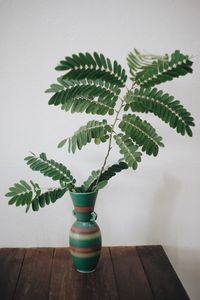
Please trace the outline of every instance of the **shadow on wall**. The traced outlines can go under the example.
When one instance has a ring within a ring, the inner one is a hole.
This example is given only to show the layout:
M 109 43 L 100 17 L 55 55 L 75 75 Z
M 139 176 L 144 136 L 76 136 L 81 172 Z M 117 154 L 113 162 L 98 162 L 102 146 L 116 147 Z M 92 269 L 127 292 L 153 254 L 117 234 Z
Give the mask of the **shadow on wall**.
M 174 222 L 172 222 L 175 209 L 176 209 L 176 200 L 180 191 L 181 187 L 179 181 L 170 175 L 166 174 L 163 179 L 163 183 L 158 189 L 151 202 L 149 210 L 149 228 L 148 232 L 152 236 L 148 238 L 155 244 L 162 244 L 163 240 L 167 241 L 172 240 L 174 241 L 174 237 L 175 231 L 173 226 Z
M 164 246 L 164 250 L 165 250 L 173 266 L 175 266 L 176 270 L 177 273 L 185 288 L 191 299 L 195 300 L 199 300 L 200 298 L 200 264 L 200 249 L 195 250 L 188 247 L 180 247 L 168 246 Z
M 199 297 L 200 293 L 200 249 L 194 249 L 187 247 L 179 246 L 178 238 L 180 233 L 178 228 L 179 226 L 174 227 L 179 221 L 173 219 L 178 216 L 173 213 L 179 208 L 176 208 L 178 196 L 181 189 L 181 185 L 179 181 L 173 177 L 166 174 L 163 179 L 163 183 L 158 189 L 152 200 L 150 209 L 149 210 L 149 226 L 148 233 L 152 236 L 147 238 L 154 244 L 162 244 L 173 266 L 184 286 L 191 299 L 196 300 L 200 299 Z M 185 243 L 187 243 L 187 235 L 185 238 Z

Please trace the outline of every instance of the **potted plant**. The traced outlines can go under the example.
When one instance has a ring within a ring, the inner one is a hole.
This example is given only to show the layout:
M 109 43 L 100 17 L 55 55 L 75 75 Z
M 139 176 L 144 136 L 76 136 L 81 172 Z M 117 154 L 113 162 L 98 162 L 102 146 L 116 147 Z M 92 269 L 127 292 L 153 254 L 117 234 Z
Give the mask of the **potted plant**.
M 62 60 L 56 68 L 57 71 L 64 71 L 63 75 L 57 78 L 57 84 L 52 84 L 46 92 L 53 93 L 48 105 L 60 106 L 62 110 L 80 113 L 95 114 L 103 116 L 112 114 L 113 120 L 110 124 L 105 117 L 102 121 L 92 120 L 85 125 L 80 127 L 71 137 L 66 138 L 59 143 L 58 148 L 67 146 L 69 152 L 74 153 L 91 142 L 98 144 L 107 142 L 108 146 L 102 166 L 98 170 L 92 171 L 90 176 L 80 187 L 76 187 L 76 181 L 68 168 L 62 164 L 48 158 L 44 152 L 38 155 L 33 153 L 25 158 L 27 165 L 34 171 L 38 171 L 45 176 L 49 177 L 58 182 L 58 187 L 42 191 L 41 187 L 35 182 L 22 180 L 12 186 L 6 196 L 10 198 L 8 203 L 18 206 L 26 206 L 26 212 L 31 208 L 35 211 L 57 201 L 69 190 L 74 206 L 74 214 L 77 219 L 70 230 L 70 250 L 76 269 L 82 272 L 89 272 L 94 271 L 100 256 L 101 246 L 101 232 L 95 221 L 96 217 L 94 207 L 98 191 L 106 185 L 111 178 L 121 171 L 129 168 L 136 169 L 143 153 L 150 155 L 157 156 L 160 148 L 164 146 L 162 139 L 151 124 L 141 118 L 137 113 L 150 113 L 159 118 L 182 135 L 192 136 L 191 127 L 195 126 L 193 118 L 180 102 L 172 96 L 155 87 L 160 84 L 192 72 L 192 62 L 187 55 L 182 54 L 178 49 L 170 55 L 159 56 L 148 54 L 142 54 L 136 49 L 129 54 L 127 59 L 130 72 L 130 87 L 126 86 L 127 78 L 126 72 L 116 60 L 112 62 L 102 54 L 95 53 L 75 54 Z M 113 141 L 118 146 L 120 154 L 120 160 L 111 166 L 107 166 L 107 160 L 111 152 Z

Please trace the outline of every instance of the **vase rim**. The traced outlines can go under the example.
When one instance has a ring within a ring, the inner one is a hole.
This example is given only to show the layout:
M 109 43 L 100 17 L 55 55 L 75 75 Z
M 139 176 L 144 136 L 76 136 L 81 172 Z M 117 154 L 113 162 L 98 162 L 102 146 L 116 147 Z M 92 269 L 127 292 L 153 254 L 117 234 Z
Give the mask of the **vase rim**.
M 99 191 L 85 192 L 75 192 L 69 191 L 70 194 L 74 194 L 78 195 L 78 194 L 82 195 L 93 194 L 97 194 L 98 192 Z

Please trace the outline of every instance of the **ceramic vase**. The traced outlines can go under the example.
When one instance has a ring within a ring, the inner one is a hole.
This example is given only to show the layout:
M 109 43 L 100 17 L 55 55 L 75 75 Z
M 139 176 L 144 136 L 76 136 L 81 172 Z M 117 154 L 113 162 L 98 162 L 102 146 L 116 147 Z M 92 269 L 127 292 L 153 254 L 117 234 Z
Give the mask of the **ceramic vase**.
M 74 207 L 73 213 L 76 219 L 71 228 L 69 237 L 70 251 L 74 266 L 75 266 L 76 270 L 82 273 L 89 273 L 95 271 L 98 262 L 100 257 L 101 249 L 101 234 L 100 229 L 96 222 L 97 215 L 94 211 L 95 202 L 97 197 L 97 192 L 82 193 L 70 192 Z

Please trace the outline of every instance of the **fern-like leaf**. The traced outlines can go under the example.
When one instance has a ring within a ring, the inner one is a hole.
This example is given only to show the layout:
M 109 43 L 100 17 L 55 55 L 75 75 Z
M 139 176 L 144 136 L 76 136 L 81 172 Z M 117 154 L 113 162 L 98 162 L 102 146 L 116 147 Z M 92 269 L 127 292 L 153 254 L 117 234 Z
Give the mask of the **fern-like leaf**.
M 159 146 L 163 147 L 164 146 L 162 142 L 162 137 L 158 135 L 153 127 L 146 121 L 135 115 L 127 114 L 129 115 L 124 115 L 122 120 L 119 124 L 120 129 L 128 136 L 134 141 L 135 141 L 137 145 L 142 146 L 142 151 L 145 151 L 148 155 L 152 155 L 152 153 L 155 157 L 157 155 L 159 150 Z
M 114 113 L 114 108 L 120 91 L 117 87 L 105 82 L 99 81 L 83 80 L 77 81 L 73 81 L 75 85 L 65 88 L 55 92 L 55 94 L 51 97 L 49 101 L 49 105 L 61 105 L 62 109 L 66 111 L 77 112 L 81 112 L 85 111 L 86 113 L 101 114 L 103 115 L 107 113 L 112 114 Z
M 112 165 L 107 168 L 101 175 L 99 179 L 99 181 L 102 181 L 107 180 L 107 181 L 118 173 L 122 171 L 123 170 L 127 169 L 128 167 L 127 163 L 123 162 L 125 161 L 119 160 L 118 163 Z
M 97 80 L 86 79 L 76 80 L 68 80 L 63 78 L 63 76 L 57 78 L 58 83 L 50 85 L 50 88 L 45 91 L 47 93 L 55 93 L 65 89 L 69 89 L 73 87 L 81 86 L 81 87 L 85 86 L 93 88 L 95 87 L 98 89 L 98 93 L 101 94 L 104 94 L 105 90 L 106 91 L 110 93 L 112 97 L 116 96 L 120 94 L 120 88 L 116 85 L 110 83 L 99 79 Z
M 102 182 L 108 182 L 108 180 L 109 180 L 118 173 L 128 168 L 127 162 L 126 164 L 122 159 L 118 161 L 118 163 L 112 165 L 106 168 L 104 172 L 102 172 L 101 176 L 99 178 L 99 183 Z M 98 188 L 98 185 L 96 188 L 96 181 L 95 179 L 91 185 L 90 184 L 90 189 L 93 190 Z
M 26 212 L 28 211 L 31 206 L 33 210 L 34 211 L 38 211 L 39 207 L 43 207 L 48 204 L 53 203 L 64 195 L 67 190 L 67 188 L 56 188 L 42 193 L 40 186 L 32 181 L 30 181 L 30 184 L 24 180 L 20 180 L 20 182 L 9 188 L 9 192 L 4 196 L 11 198 L 10 199 L 8 203 L 10 205 L 14 204 L 17 206 L 22 206 L 27 205 Z
M 71 174 L 71 173 L 63 164 L 55 162 L 53 159 L 49 160 L 47 158 L 45 153 L 41 153 L 38 158 L 35 154 L 34 154 L 25 158 L 25 160 L 27 164 L 33 171 L 38 171 L 45 176 L 51 177 L 53 180 L 57 180 L 61 181 L 66 182 L 69 186 L 74 184 L 75 180 Z
M 111 63 L 110 59 L 105 57 L 103 54 L 99 54 L 94 51 L 93 55 L 89 53 L 84 53 L 74 54 L 70 57 L 66 57 L 64 60 L 60 61 L 60 63 L 56 68 L 56 70 L 61 71 L 68 71 L 63 77 L 64 79 L 73 80 L 78 80 L 87 78 L 88 79 L 96 80 L 100 79 L 112 83 L 110 84 L 115 84 L 119 87 L 124 87 L 127 77 L 124 69 L 115 61 Z
M 74 153 L 78 147 L 79 150 L 81 150 L 83 146 L 84 146 L 92 141 L 92 139 L 96 141 L 98 139 L 103 142 L 109 137 L 107 133 L 111 131 L 111 126 L 108 125 L 106 120 L 101 121 L 103 122 L 93 120 L 88 122 L 85 126 L 81 126 L 74 134 L 73 136 L 60 142 L 59 144 L 60 148 L 64 143 L 68 141 L 68 151 Z
M 143 112 L 148 113 L 148 112 L 152 113 L 160 118 L 160 119 L 169 124 L 170 127 L 175 128 L 177 132 L 183 135 L 186 133 L 190 136 L 192 136 L 191 126 L 195 126 L 193 117 L 191 115 L 183 106 L 178 100 L 174 99 L 174 97 L 162 91 L 155 88 L 140 88 L 142 89 L 137 89 L 133 92 L 129 92 L 125 99 L 127 103 L 125 108 L 126 110 L 130 107 L 133 112 Z
M 106 181 L 107 183 L 109 179 L 116 175 L 116 173 L 118 173 L 128 168 L 128 166 L 124 161 L 120 160 L 119 159 L 118 163 L 112 165 L 105 169 L 105 170 L 101 175 L 99 178 L 100 172 L 100 170 L 94 171 L 93 170 L 91 174 L 88 178 L 83 184 L 81 188 L 86 192 L 88 192 L 98 189 L 98 186 L 96 186 L 97 178 L 99 183 L 103 182 L 106 186 Z
M 120 149 L 120 153 L 124 155 L 124 159 L 129 167 L 131 167 L 135 170 L 137 168 L 138 164 L 141 160 L 141 153 L 136 150 L 138 150 L 138 146 L 134 144 L 133 140 L 127 136 L 122 134 L 118 134 L 114 136 L 114 138 L 115 140 Z
M 193 63 L 189 60 L 188 56 L 183 54 L 178 50 L 171 54 L 171 56 L 166 55 L 162 57 L 151 55 L 141 54 L 138 50 L 134 50 L 134 52 L 130 53 L 127 58 L 130 71 L 133 77 L 132 79 L 141 87 L 151 87 L 158 84 L 171 80 L 177 77 L 186 75 L 188 73 L 192 73 L 192 69 L 191 67 Z
M 14 184 L 15 185 L 9 188 L 9 192 L 4 196 L 9 197 L 10 197 L 8 204 L 13 205 L 11 204 L 16 204 L 16 206 L 23 205 L 28 205 L 31 203 L 33 195 L 32 187 L 26 181 L 22 180 L 18 183 Z
M 100 170 L 94 171 L 94 169 L 91 173 L 91 174 L 86 181 L 84 181 L 81 187 L 83 191 L 88 192 L 92 191 L 92 189 L 91 189 L 94 185 L 100 174 Z
M 37 198 L 36 196 L 31 203 L 33 211 L 38 211 L 40 207 L 42 208 L 51 203 L 54 203 L 59 199 L 65 194 L 67 189 L 65 188 L 54 188 L 56 189 L 52 189 L 40 194 Z

